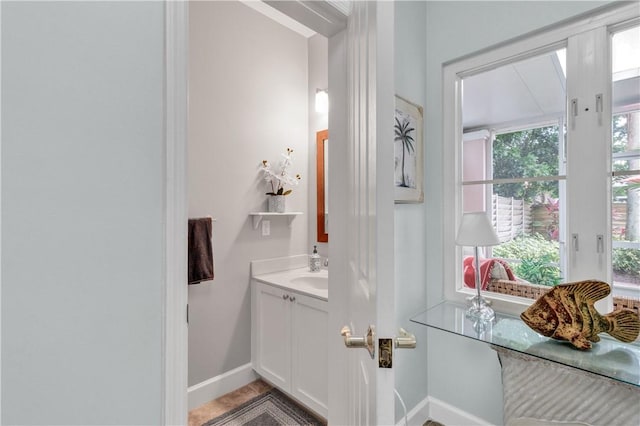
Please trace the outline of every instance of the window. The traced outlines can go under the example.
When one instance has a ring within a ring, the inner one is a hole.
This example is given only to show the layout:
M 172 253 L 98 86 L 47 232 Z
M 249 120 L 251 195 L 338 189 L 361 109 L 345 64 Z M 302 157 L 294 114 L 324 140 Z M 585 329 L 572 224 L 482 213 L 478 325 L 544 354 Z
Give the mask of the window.
M 475 291 L 464 283 L 463 264 L 468 248 L 455 247 L 453 241 L 459 219 L 465 211 L 487 211 L 500 238 L 500 245 L 485 249 L 484 257 L 505 260 L 509 274 L 497 268 L 487 288 L 499 309 L 518 312 L 550 286 L 583 279 L 599 279 L 613 284 L 613 294 L 618 297 L 640 299 L 640 27 L 636 9 L 625 6 L 605 15 L 570 24 L 448 65 L 444 68 L 445 84 L 445 170 L 449 171 L 444 190 L 448 195 L 445 207 L 445 252 L 449 253 L 445 267 L 445 294 L 449 299 L 460 299 Z
M 613 33 L 611 45 L 612 61 L 612 133 L 611 156 L 612 163 L 611 196 L 611 221 L 613 292 L 614 296 L 639 298 L 640 280 L 640 25 Z
M 462 211 L 486 211 L 490 213 L 495 228 L 502 244 L 485 255 L 504 260 L 515 276 L 517 282 L 551 286 L 560 283 L 565 275 L 564 253 L 559 250 L 563 225 L 559 219 L 565 203 L 561 202 L 561 192 L 564 197 L 565 161 L 564 149 L 566 92 L 565 63 L 566 52 L 563 47 L 477 74 L 462 78 L 462 124 L 465 134 L 462 145 L 462 184 L 463 188 Z M 478 126 L 484 130 L 484 138 L 477 138 Z M 495 290 L 496 282 L 486 284 L 489 291 Z M 480 169 L 477 164 L 487 164 Z

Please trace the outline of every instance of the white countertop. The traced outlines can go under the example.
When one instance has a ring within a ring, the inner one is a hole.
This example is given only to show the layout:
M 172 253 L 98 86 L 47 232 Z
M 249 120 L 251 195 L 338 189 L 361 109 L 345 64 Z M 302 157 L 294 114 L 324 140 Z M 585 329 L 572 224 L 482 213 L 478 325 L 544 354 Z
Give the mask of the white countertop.
M 310 285 L 306 285 L 303 280 L 293 280 L 296 278 L 305 277 L 309 277 L 313 279 L 322 277 L 328 279 L 328 270 L 324 269 L 318 272 L 310 272 L 308 267 L 304 267 L 269 273 L 254 275 L 251 277 L 257 281 L 300 293 L 323 300 L 328 301 L 328 288 L 318 288 Z

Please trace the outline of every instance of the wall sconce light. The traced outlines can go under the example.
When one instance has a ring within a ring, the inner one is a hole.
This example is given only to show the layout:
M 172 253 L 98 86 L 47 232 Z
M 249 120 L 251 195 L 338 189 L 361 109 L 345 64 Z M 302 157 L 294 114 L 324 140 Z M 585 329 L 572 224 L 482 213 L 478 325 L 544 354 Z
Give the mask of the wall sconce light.
M 328 89 L 316 89 L 315 102 L 315 109 L 317 113 L 321 113 L 325 114 L 328 113 L 329 102 L 328 95 Z

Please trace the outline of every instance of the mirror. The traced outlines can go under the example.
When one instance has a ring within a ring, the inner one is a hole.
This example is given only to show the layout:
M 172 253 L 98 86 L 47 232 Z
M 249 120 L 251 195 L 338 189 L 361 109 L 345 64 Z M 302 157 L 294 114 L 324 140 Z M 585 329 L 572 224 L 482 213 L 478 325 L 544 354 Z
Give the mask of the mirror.
M 317 242 L 328 242 L 328 152 L 328 130 L 324 130 L 316 132 L 316 172 L 317 208 Z

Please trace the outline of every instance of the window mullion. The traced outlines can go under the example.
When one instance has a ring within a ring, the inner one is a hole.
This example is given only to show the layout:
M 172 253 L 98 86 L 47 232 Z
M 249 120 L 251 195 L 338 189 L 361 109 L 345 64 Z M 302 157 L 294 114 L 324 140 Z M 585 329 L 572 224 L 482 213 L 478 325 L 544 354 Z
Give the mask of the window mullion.
M 597 235 L 609 236 L 608 227 L 610 205 L 609 188 L 609 175 L 611 132 L 611 84 L 608 34 L 605 26 L 569 37 L 567 53 L 567 96 L 568 100 L 566 192 L 567 196 L 567 208 L 566 235 L 569 240 L 575 235 L 578 239 L 578 245 L 568 247 L 567 275 L 566 280 L 599 279 L 610 282 L 610 239 L 605 237 L 605 250 L 598 250 Z M 602 102 L 597 101 L 598 95 L 602 95 Z

